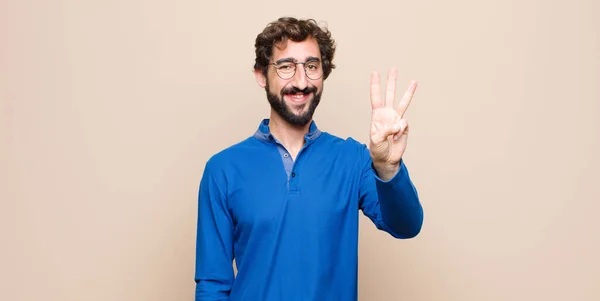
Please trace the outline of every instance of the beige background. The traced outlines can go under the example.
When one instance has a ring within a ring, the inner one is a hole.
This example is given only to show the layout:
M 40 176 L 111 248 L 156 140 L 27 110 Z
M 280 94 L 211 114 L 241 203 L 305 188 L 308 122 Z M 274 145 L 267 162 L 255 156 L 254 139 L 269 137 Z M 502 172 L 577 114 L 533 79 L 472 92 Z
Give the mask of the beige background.
M 368 84 L 370 71 L 396 66 L 401 70 L 398 84 L 403 90 L 411 78 L 421 82 L 408 114 L 412 130 L 406 159 L 426 211 L 423 231 L 416 239 L 399 241 L 379 231 L 361 214 L 359 300 L 600 300 L 600 175 L 600 120 L 600 25 L 598 1 L 521 1 L 431 0 L 407 2 L 374 0 L 351 4 L 345 1 L 305 1 L 297 3 L 269 1 L 232 2 L 111 0 L 98 1 L 35 1 L 1 0 L 0 5 L 0 219 L 1 223 L 0 300 L 192 300 L 197 190 L 204 163 L 213 153 L 251 135 L 269 108 L 262 89 L 257 86 L 252 75 L 254 37 L 270 21 L 284 15 L 315 18 L 328 24 L 337 42 L 336 68 L 325 84 L 324 99 L 315 116 L 319 127 L 335 134 L 367 142 L 370 111 Z

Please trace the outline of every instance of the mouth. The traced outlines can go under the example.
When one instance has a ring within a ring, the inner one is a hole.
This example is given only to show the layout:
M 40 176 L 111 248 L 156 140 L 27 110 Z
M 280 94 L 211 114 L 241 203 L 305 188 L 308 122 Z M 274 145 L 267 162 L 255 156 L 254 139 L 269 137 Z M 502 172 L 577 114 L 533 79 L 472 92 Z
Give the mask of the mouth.
M 297 104 L 303 104 L 308 101 L 309 98 L 312 93 L 312 92 L 307 94 L 299 92 L 300 93 L 296 93 L 284 94 L 284 99 L 292 103 Z

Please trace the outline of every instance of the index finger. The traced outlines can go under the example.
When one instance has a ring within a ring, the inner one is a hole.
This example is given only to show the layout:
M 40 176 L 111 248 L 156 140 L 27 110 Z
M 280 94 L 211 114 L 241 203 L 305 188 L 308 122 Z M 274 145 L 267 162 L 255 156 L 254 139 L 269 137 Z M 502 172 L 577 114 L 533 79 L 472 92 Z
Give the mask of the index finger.
M 397 112 L 401 119 L 404 115 L 413 97 L 416 90 L 418 84 L 416 80 L 412 80 L 408 88 L 404 94 L 398 105 Z
M 370 95 L 372 107 L 374 109 L 379 108 L 383 106 L 383 103 L 381 98 L 380 83 L 380 79 L 379 74 L 377 71 L 373 71 L 371 76 L 370 87 Z

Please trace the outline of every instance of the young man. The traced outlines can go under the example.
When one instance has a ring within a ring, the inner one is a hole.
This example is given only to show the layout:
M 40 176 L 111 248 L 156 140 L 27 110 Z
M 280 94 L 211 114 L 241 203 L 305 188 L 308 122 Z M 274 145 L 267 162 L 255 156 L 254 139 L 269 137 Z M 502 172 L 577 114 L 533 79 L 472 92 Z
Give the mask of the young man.
M 196 276 L 196 301 L 226 300 L 235 301 L 357 301 L 357 266 L 359 209 L 379 228 L 396 238 L 412 238 L 420 232 L 423 220 L 423 209 L 402 157 L 407 144 L 408 124 L 403 117 L 416 88 L 416 82 L 411 83 L 397 108 L 393 107 L 396 71 L 390 71 L 384 100 L 380 95 L 379 75 L 373 72 L 371 80 L 372 123 L 369 148 L 351 138 L 342 139 L 320 130 L 312 118 L 323 91 L 324 81 L 335 67 L 332 61 L 336 48 L 328 30 L 320 27 L 312 20 L 297 20 L 293 18 L 282 18 L 270 24 L 256 38 L 255 78 L 258 84 L 265 89 L 271 108 L 270 118 L 262 121 L 252 136 L 212 156 L 206 164 L 199 191 Z M 232 263 L 234 258 L 238 272 L 235 278 Z

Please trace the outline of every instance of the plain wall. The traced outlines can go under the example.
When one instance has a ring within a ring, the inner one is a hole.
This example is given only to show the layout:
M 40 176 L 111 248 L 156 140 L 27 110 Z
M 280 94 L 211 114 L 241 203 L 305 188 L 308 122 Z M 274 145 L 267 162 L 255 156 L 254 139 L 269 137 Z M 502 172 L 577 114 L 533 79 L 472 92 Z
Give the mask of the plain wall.
M 412 128 L 405 160 L 422 199 L 426 217 L 421 234 L 412 240 L 397 240 L 378 230 L 361 214 L 359 280 L 359 300 L 454 300 L 458 301 L 505 300 L 600 300 L 600 158 L 600 25 L 598 1 L 468 0 L 383 1 L 232 2 L 111 0 L 97 1 L 0 1 L 0 236 L 0 300 L 31 300 L 193 300 L 197 196 L 198 185 L 206 160 L 214 153 L 251 135 L 270 110 L 263 90 L 256 85 L 252 72 L 255 37 L 267 23 L 281 16 L 310 17 L 327 24 L 337 42 L 336 68 L 326 81 L 324 95 L 315 117 L 320 128 L 344 138 L 350 136 L 367 144 L 370 118 L 369 77 L 372 70 L 386 71 L 391 66 L 399 67 L 398 90 L 403 92 L 411 78 L 421 82 L 407 115 Z

